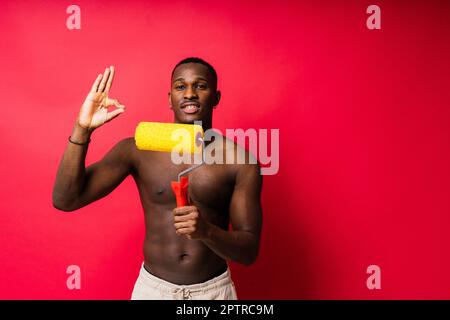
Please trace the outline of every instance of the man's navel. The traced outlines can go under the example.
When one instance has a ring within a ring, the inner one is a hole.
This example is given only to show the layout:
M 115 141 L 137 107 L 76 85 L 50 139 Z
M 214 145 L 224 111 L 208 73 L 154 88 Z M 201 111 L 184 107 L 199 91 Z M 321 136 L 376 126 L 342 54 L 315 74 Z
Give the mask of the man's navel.
M 188 262 L 190 259 L 190 255 L 186 253 L 182 253 L 184 254 L 180 254 L 179 257 L 179 262 Z

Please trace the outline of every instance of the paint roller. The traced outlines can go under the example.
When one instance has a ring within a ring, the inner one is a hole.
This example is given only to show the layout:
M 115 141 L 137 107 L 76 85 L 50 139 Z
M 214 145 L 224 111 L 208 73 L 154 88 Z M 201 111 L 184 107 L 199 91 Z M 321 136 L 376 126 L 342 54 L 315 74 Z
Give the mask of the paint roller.
M 171 181 L 171 187 L 176 197 L 177 207 L 185 206 L 189 204 L 188 197 L 188 179 L 187 174 L 205 163 L 204 156 L 204 150 L 203 129 L 200 125 L 192 124 L 164 123 L 158 122 L 140 122 L 137 127 L 135 133 L 135 141 L 137 149 L 145 151 L 176 152 L 180 152 L 192 155 L 200 153 L 202 154 L 200 163 L 180 172 L 176 181 Z

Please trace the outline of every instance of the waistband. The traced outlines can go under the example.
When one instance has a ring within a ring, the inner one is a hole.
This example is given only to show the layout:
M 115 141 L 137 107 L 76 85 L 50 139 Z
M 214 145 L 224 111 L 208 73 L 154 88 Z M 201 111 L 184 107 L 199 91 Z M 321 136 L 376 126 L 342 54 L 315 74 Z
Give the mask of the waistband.
M 143 262 L 140 272 L 139 277 L 143 282 L 146 285 L 164 292 L 171 294 L 183 292 L 188 292 L 191 294 L 202 294 L 222 288 L 232 283 L 231 277 L 231 273 L 229 267 L 227 267 L 227 270 L 218 276 L 211 279 L 202 283 L 193 284 L 187 285 L 180 285 L 172 283 L 155 276 L 145 269 Z

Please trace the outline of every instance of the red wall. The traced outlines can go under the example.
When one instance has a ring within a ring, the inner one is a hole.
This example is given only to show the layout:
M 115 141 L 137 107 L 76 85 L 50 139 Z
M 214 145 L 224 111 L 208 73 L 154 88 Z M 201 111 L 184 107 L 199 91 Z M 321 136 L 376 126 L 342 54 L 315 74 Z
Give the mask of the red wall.
M 450 3 L 443 1 L 375 1 L 318 2 L 281 1 L 196 1 L 73 1 L 2 1 L 0 5 L 0 102 L 1 198 L 0 231 L 0 299 L 129 299 L 142 259 L 143 215 L 135 185 L 130 177 L 108 197 L 74 213 L 62 213 L 52 207 L 51 194 L 56 171 L 79 109 L 96 75 L 113 63 L 117 71 L 111 95 L 128 106 L 126 113 L 94 133 L 87 160 L 88 164 L 100 159 L 120 138 L 133 135 L 138 121 L 172 121 L 167 102 L 171 68 L 181 59 L 191 55 L 203 57 L 216 67 L 223 98 L 214 116 L 216 128 L 280 128 L 280 168 L 277 176 L 265 176 L 263 195 L 264 223 L 259 261 L 249 267 L 232 264 L 232 272 L 240 298 L 337 299 L 450 298 L 450 236 L 449 105 Z M 81 266 L 81 290 L 66 289 L 66 267 L 73 264 Z M 67 8 L 71 3 L 81 6 L 81 30 L 66 29 Z M 368 30 L 366 8 L 373 3 L 381 7 L 381 30 Z M 373 264 L 381 267 L 381 291 L 366 288 L 367 267 Z

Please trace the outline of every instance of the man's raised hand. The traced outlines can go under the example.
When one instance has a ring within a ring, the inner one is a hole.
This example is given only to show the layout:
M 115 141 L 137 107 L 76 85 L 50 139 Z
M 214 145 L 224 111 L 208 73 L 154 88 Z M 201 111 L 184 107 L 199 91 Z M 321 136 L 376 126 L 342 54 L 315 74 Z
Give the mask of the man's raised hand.
M 114 78 L 114 67 L 112 66 L 105 69 L 104 74 L 99 74 L 95 81 L 80 110 L 78 118 L 78 125 L 91 131 L 99 127 L 113 119 L 125 111 L 125 106 L 120 103 L 117 99 L 110 98 L 108 95 Z M 118 108 L 112 111 L 108 111 L 108 107 L 113 106 Z

